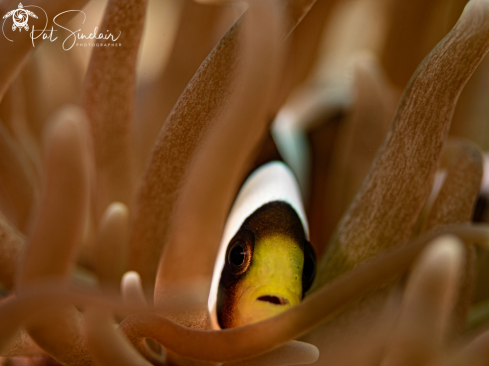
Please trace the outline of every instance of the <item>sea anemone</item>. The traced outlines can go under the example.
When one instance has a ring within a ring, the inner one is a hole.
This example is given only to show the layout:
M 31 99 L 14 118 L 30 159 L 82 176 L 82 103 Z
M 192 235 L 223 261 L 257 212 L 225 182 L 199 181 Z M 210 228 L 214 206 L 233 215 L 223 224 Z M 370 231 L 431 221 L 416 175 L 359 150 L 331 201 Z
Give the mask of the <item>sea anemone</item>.
M 489 245 L 489 226 L 471 221 L 486 221 L 483 172 L 484 156 L 478 148 L 489 149 L 483 123 L 485 86 L 472 77 L 457 106 L 458 97 L 489 49 L 489 0 L 447 1 L 353 0 L 341 3 L 333 0 L 250 0 L 246 5 L 184 2 L 170 14 L 179 18 L 172 49 L 162 72 L 138 84 L 137 62 L 148 12 L 145 0 L 108 0 L 99 30 L 105 34 L 91 43 L 70 35 L 71 19 L 86 2 L 34 0 L 23 7 L 39 13 L 39 20 L 32 20 L 30 36 L 21 30 L 0 39 L 0 282 L 4 294 L 0 302 L 0 354 L 4 365 L 93 365 L 278 365 L 317 364 L 363 365 L 488 364 L 488 332 L 484 330 L 489 294 L 483 289 L 485 250 Z M 277 158 L 286 162 L 298 179 L 309 218 L 311 242 L 318 254 L 319 267 L 312 287 L 300 305 L 259 323 L 219 330 L 211 321 L 208 298 L 216 256 L 226 220 L 241 184 L 254 168 Z M 11 0 L 0 2 L 6 30 L 10 30 L 8 12 L 19 7 Z M 86 65 L 80 59 L 76 43 L 87 43 L 91 53 Z M 482 64 L 475 76 L 487 75 L 488 65 Z M 455 23 L 455 13 L 459 20 L 442 40 L 447 25 Z M 49 37 L 49 29 L 56 28 L 58 40 Z M 155 37 L 148 26 L 144 37 Z M 85 13 L 93 17 L 96 7 Z M 41 81 L 37 73 L 49 76 Z

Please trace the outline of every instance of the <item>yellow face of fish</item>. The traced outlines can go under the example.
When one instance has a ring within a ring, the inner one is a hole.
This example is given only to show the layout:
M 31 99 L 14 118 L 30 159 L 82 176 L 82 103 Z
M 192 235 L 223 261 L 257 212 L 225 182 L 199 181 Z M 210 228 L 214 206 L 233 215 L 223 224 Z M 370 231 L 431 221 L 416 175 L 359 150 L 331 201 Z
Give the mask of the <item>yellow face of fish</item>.
M 263 206 L 250 216 L 243 224 L 228 246 L 225 265 L 223 270 L 219 287 L 217 307 L 219 324 L 224 328 L 234 327 L 257 322 L 276 315 L 298 304 L 312 281 L 314 274 L 315 258 L 310 244 L 306 241 L 302 224 L 298 216 L 290 206 L 283 202 L 273 202 Z

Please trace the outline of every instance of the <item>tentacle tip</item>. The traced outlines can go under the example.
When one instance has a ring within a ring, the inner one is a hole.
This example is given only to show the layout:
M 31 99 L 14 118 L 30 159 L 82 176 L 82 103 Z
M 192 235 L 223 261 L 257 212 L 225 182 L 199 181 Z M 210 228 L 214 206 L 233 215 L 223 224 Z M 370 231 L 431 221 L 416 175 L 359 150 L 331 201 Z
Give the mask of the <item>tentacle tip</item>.
M 123 276 L 121 282 L 121 286 L 123 287 L 129 283 L 141 283 L 141 279 L 139 273 L 135 271 L 127 271 Z
M 427 260 L 431 260 L 440 261 L 447 264 L 456 265 L 461 262 L 461 258 L 463 257 L 464 253 L 464 247 L 462 242 L 456 235 L 447 234 L 439 237 L 432 241 L 431 245 L 426 249 L 425 254 Z
M 66 105 L 58 110 L 57 112 L 51 120 L 45 133 L 45 138 L 49 139 L 55 136 L 60 137 L 65 140 L 76 136 L 80 136 L 84 139 L 87 133 L 86 128 L 88 121 L 85 113 L 83 109 L 75 105 Z
M 320 353 L 319 349 L 315 346 L 311 344 L 307 344 L 308 347 L 307 354 L 304 354 L 304 358 L 302 361 L 303 364 L 310 364 L 314 363 L 319 360 Z
M 489 17 L 489 0 L 470 0 L 465 7 L 460 18 L 460 20 L 468 18 L 469 19 L 476 19 L 482 23 L 489 23 L 488 15 Z
M 112 202 L 108 207 L 106 213 L 107 211 L 107 216 L 111 216 L 115 215 L 120 216 L 127 216 L 128 214 L 129 209 L 128 209 L 127 205 L 121 202 Z

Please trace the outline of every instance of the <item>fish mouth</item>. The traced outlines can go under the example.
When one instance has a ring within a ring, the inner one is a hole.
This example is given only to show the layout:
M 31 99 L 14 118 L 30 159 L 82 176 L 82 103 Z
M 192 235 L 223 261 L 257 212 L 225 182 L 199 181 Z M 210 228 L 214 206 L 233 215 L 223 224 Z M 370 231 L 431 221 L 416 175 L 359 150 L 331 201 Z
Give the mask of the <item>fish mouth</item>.
M 270 303 L 276 305 L 290 305 L 290 304 L 289 300 L 283 297 L 276 296 L 272 295 L 265 295 L 257 298 L 258 301 L 261 301 Z

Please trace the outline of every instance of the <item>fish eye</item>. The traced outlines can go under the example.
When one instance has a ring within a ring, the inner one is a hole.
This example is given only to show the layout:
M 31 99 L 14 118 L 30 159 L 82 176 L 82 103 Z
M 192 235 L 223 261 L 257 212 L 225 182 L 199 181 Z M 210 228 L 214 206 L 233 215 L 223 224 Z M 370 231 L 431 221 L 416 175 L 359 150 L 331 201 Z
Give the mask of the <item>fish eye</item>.
M 229 247 L 227 257 L 227 261 L 230 268 L 233 273 L 237 275 L 243 274 L 248 269 L 251 262 L 252 252 L 252 246 L 248 239 L 249 238 L 238 238 L 240 237 L 234 239 Z
M 231 264 L 232 264 L 236 266 L 240 266 L 244 262 L 246 253 L 244 246 L 244 245 L 241 241 L 237 241 L 234 245 L 230 252 L 229 259 Z
M 304 259 L 302 279 L 303 292 L 303 296 L 308 291 L 311 286 L 315 276 L 316 272 L 316 258 L 314 250 L 311 244 L 306 241 L 304 248 Z

